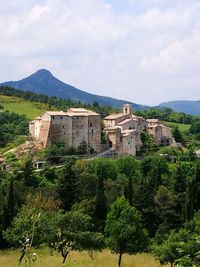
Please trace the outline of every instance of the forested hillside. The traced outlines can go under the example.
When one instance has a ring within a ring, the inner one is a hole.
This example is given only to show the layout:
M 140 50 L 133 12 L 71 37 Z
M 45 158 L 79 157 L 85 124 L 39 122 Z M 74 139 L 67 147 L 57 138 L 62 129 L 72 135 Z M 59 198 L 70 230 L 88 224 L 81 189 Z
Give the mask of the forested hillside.
M 16 138 L 18 136 L 27 135 L 28 133 L 28 120 L 23 114 L 23 116 L 16 114 L 18 113 L 10 112 L 0 112 L 0 148 L 5 147 L 8 143 L 13 142 Z
M 111 106 L 117 108 L 119 108 L 128 101 L 116 99 L 110 97 L 95 95 L 81 90 L 72 86 L 61 81 L 55 77 L 47 70 L 42 69 L 37 71 L 31 75 L 19 81 L 15 81 L 5 82 L 0 84 L 1 85 L 12 87 L 16 89 L 20 89 L 24 91 L 29 91 L 40 94 L 44 94 L 50 96 L 55 96 L 59 98 L 67 99 L 71 99 L 72 101 L 77 102 L 81 101 L 83 103 L 88 104 L 92 104 L 93 102 L 97 102 L 103 106 Z M 148 107 L 134 103 L 128 102 L 133 105 L 133 108 L 140 110 Z
M 50 97 L 46 95 L 40 94 L 35 93 L 27 91 L 27 92 L 20 90 L 14 89 L 10 87 L 8 87 L 0 86 L 0 96 L 7 96 L 19 98 L 26 100 L 29 102 L 36 103 L 35 106 L 42 110 L 53 109 L 65 110 L 70 107 L 82 107 L 90 109 L 95 111 L 99 113 L 103 117 L 107 116 L 109 114 L 114 111 L 116 111 L 117 110 L 110 106 L 100 106 L 98 102 L 93 102 L 93 104 L 85 104 L 79 101 L 77 102 L 70 100 L 72 99 L 67 99 L 59 98 L 55 96 Z M 39 103 L 45 104 L 45 106 L 38 106 L 38 102 Z M 30 108 L 29 112 L 31 112 L 31 105 Z M 1 97 L 0 99 L 0 105 L 1 103 Z M 3 103 L 3 98 L 2 100 L 2 105 Z M 17 105 L 17 100 L 16 103 Z
M 0 248 L 17 248 L 21 247 L 20 262 L 29 261 L 31 265 L 36 259 L 32 252 L 34 248 L 48 247 L 57 251 L 60 255 L 60 262 L 67 263 L 69 254 L 75 251 L 98 251 L 105 248 L 109 249 L 118 255 L 118 266 L 122 266 L 124 254 L 136 254 L 142 252 L 149 252 L 158 258 L 163 265 L 168 263 L 172 266 L 190 267 L 199 265 L 200 216 L 198 211 L 200 207 L 200 160 L 196 157 L 194 143 L 198 148 L 200 121 L 199 117 L 174 112 L 170 109 L 158 110 L 152 109 L 147 111 L 135 113 L 146 118 L 157 118 L 173 125 L 173 130 L 176 140 L 183 143 L 184 148 L 169 147 L 159 148 L 151 145 L 152 140 L 146 138 L 145 145 L 139 158 L 127 157 L 111 159 L 91 158 L 87 161 L 74 156 L 66 156 L 66 152 L 59 143 L 44 151 L 17 158 L 12 153 L 4 155 L 6 162 L 13 166 L 11 170 L 5 170 L 2 163 L 0 166 Z M 102 107 L 97 103 L 87 105 L 57 98 L 17 90 L 9 88 L 0 88 L 1 96 L 20 99 L 36 106 L 59 109 L 65 109 L 71 106 L 85 107 L 100 112 L 103 117 L 114 110 L 110 107 Z M 5 102 L 2 101 L 0 117 L 0 146 L 4 147 L 11 142 L 15 142 L 16 138 L 27 134 L 28 117 L 11 112 L 5 111 Z M 35 170 L 33 160 L 45 160 L 46 164 L 42 170 Z M 63 165 L 53 165 L 57 161 Z
M 1 238 L 0 243 L 2 248 L 12 246 L 16 247 L 23 246 L 25 241 L 30 247 L 52 246 L 62 254 L 63 262 L 67 261 L 68 255 L 72 251 L 85 249 L 91 251 L 107 247 L 119 255 L 120 267 L 123 260 L 123 253 L 134 254 L 145 250 L 157 255 L 162 264 L 184 261 L 186 256 L 191 264 L 198 261 L 199 242 L 200 234 L 199 228 L 200 218 L 198 211 L 200 207 L 200 162 L 190 151 L 186 152 L 173 148 L 170 153 L 173 157 L 162 157 L 156 154 L 147 156 L 139 161 L 131 157 L 126 157 L 114 160 L 107 159 L 80 160 L 75 157 L 69 157 L 64 164 L 63 168 L 55 168 L 47 166 L 41 172 L 35 172 L 32 166 L 31 158 L 27 158 L 24 162 L 18 164 L 13 172 L 0 171 L 0 194 L 1 198 L 0 219 Z M 173 246 L 179 247 L 181 251 L 173 251 Z M 193 246 L 193 252 L 189 251 L 187 246 Z M 56 245 L 59 239 L 60 245 Z
M 172 109 L 176 111 L 177 112 L 182 112 L 195 115 L 200 116 L 200 101 L 198 100 L 177 100 L 175 101 L 171 101 L 160 104 L 158 107 L 167 107 Z
M 65 110 L 70 107 L 82 107 L 93 110 L 101 114 L 102 118 L 111 113 L 119 111 L 110 107 L 104 107 L 99 105 L 99 103 L 95 102 L 91 105 L 87 105 L 80 102 L 75 102 L 68 99 L 63 99 L 55 97 L 49 97 L 45 95 L 37 94 L 30 92 L 26 92 L 7 87 L 0 87 L 0 109 L 6 111 L 6 110 L 17 113 L 19 115 L 26 115 L 27 119 L 31 120 L 38 116 L 42 115 L 46 110 Z M 153 108 L 145 111 L 133 111 L 137 115 L 142 116 L 147 119 L 148 118 L 157 118 L 164 122 L 168 125 L 173 128 L 173 131 L 176 141 L 182 143 L 186 144 L 189 142 L 200 141 L 200 135 L 199 133 L 200 129 L 200 117 L 183 113 L 178 113 L 168 108 L 161 110 Z M 11 136 L 6 138 L 7 141 L 2 142 L 2 146 L 10 142 L 14 141 L 17 136 L 22 134 L 17 131 L 13 130 L 7 135 Z M 4 123 L 2 119 L 2 125 L 1 123 L 2 131 L 2 136 L 5 136 L 8 130 L 8 129 L 3 126 Z M 23 124 L 23 133 L 27 132 L 27 127 L 28 123 Z M 2 114 L 3 117 L 6 114 Z M 21 143 L 17 141 L 17 144 Z

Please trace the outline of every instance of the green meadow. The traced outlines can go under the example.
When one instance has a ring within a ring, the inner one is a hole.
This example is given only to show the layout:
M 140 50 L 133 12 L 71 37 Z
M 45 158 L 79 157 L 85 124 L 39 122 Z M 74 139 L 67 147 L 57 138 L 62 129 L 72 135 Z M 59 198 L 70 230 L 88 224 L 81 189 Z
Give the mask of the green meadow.
M 178 126 L 179 130 L 182 132 L 188 131 L 191 125 L 189 124 L 184 124 L 172 122 L 165 122 L 165 126 L 166 125 L 169 127 L 173 127 Z
M 75 252 L 71 253 L 68 258 L 65 264 L 62 266 L 62 259 L 61 255 L 56 252 L 53 252 L 53 256 L 50 255 L 50 249 L 43 249 L 41 250 L 36 250 L 37 256 L 37 260 L 30 266 L 39 267 L 59 267 L 63 266 L 72 267 L 117 267 L 118 254 L 111 254 L 109 250 L 105 250 L 102 252 L 98 252 L 93 254 L 93 260 L 87 252 L 80 252 L 82 253 Z M 155 259 L 152 255 L 144 254 L 138 254 L 136 255 L 123 255 L 122 262 L 122 267 L 158 267 L 160 266 L 159 262 L 155 260 Z M 20 253 L 19 251 L 5 250 L 7 251 L 0 251 L 0 267 L 18 267 L 19 263 L 18 261 Z M 19 266 L 26 266 L 24 262 Z
M 26 115 L 30 120 L 35 118 L 36 117 L 42 115 L 47 109 L 48 111 L 48 106 L 44 104 L 36 102 L 32 102 L 24 100 L 20 98 L 1 95 L 0 96 L 0 103 L 4 108 L 5 112 L 7 110 L 11 112 L 15 112 L 21 115 Z

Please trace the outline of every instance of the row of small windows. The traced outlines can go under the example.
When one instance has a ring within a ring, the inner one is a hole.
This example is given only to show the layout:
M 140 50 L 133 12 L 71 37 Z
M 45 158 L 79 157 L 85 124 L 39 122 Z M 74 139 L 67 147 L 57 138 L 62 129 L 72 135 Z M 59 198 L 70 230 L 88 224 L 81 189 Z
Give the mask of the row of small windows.
M 55 118 L 55 116 L 52 116 L 53 121 Z M 63 116 L 60 116 L 60 119 L 63 119 Z
M 81 120 L 82 122 L 83 118 L 84 117 L 74 117 L 74 120 Z M 55 119 L 55 116 L 52 116 L 52 119 Z M 63 119 L 63 116 L 60 116 L 60 119 Z
M 73 117 L 73 120 L 81 120 L 82 122 L 83 118 L 84 117 Z
M 83 129 L 83 125 L 77 125 L 77 130 L 78 128 Z
M 80 118 L 81 121 L 82 119 L 82 117 L 78 117 L 75 118 L 78 120 Z M 55 116 L 52 116 L 53 121 L 55 118 Z M 60 119 L 63 119 L 63 116 L 60 116 Z M 91 122 L 90 125 L 91 128 L 93 126 Z M 77 127 L 78 127 L 78 126 L 77 125 Z M 82 128 L 82 127 L 81 126 L 81 128 Z

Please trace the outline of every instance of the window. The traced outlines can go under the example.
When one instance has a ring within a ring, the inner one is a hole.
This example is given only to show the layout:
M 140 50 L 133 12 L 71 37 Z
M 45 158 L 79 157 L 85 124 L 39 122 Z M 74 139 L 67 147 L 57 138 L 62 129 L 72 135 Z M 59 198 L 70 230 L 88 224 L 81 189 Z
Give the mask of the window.
M 52 116 L 53 121 L 54 120 L 54 116 Z
M 65 128 L 63 124 L 63 130 Z
M 92 127 L 92 123 L 90 123 L 90 127 Z
M 60 119 L 63 119 L 62 115 L 61 117 L 60 115 Z

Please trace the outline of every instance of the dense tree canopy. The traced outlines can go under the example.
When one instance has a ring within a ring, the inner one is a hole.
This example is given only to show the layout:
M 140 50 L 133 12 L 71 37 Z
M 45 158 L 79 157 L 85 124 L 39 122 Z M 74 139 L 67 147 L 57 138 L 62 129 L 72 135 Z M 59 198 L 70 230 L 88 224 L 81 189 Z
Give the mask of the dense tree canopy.
M 149 235 L 155 242 L 158 251 L 156 255 L 160 258 L 162 262 L 167 262 L 164 255 L 166 247 L 165 241 L 169 239 L 170 244 L 174 242 L 170 236 L 179 236 L 180 228 L 190 232 L 192 239 L 184 240 L 184 244 L 191 244 L 195 250 L 199 236 L 192 236 L 191 232 L 200 233 L 199 213 L 195 212 L 199 210 L 200 186 L 199 178 L 200 174 L 200 159 L 189 156 L 191 152 L 179 149 L 168 148 L 166 156 L 155 152 L 150 155 L 146 155 L 138 160 L 130 156 L 116 159 L 96 159 L 84 160 L 69 156 L 62 167 L 46 166 L 42 171 L 35 171 L 31 158 L 21 159 L 11 173 L 0 169 L 0 247 L 19 246 L 19 240 L 23 239 L 23 235 L 32 236 L 33 226 L 36 231 L 34 234 L 33 245 L 45 243 L 47 245 L 58 237 L 58 228 L 62 230 L 61 246 L 57 248 L 63 256 L 63 261 L 72 249 L 98 249 L 103 245 L 102 240 L 103 235 L 107 245 L 113 252 L 121 254 L 120 261 L 123 253 L 133 254 L 147 249 L 146 235 L 143 229 L 147 229 Z M 64 226 L 70 219 L 74 222 L 73 231 Z M 178 254 L 173 264 L 186 260 Z M 75 232 L 72 236 L 70 232 L 77 230 L 77 226 L 82 233 Z M 47 202 L 43 201 L 52 197 L 54 201 Z M 198 259 L 191 255 L 193 264 Z M 73 238 L 80 236 L 75 245 Z M 41 197 L 28 197 L 39 193 Z M 187 245 L 179 248 L 187 251 Z M 80 226 L 81 220 L 86 223 Z M 189 220 L 188 228 L 184 228 Z M 47 234 L 43 234 L 45 226 Z M 55 207 L 54 203 L 58 203 Z
M 107 238 L 107 244 L 110 249 L 115 253 L 119 253 L 118 266 L 121 266 L 122 255 L 125 253 L 134 254 L 144 251 L 147 247 L 147 235 L 144 229 L 143 229 L 140 215 L 137 210 L 133 207 L 131 207 L 124 197 L 122 197 L 117 199 L 115 203 L 112 205 L 110 210 L 108 213 L 106 223 L 105 231 Z
M 23 115 L 19 115 L 13 112 L 0 112 L 0 147 L 2 147 L 6 145 L 8 143 L 13 141 L 16 137 L 17 136 L 22 135 L 26 135 L 28 132 L 28 119 Z

